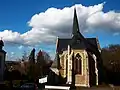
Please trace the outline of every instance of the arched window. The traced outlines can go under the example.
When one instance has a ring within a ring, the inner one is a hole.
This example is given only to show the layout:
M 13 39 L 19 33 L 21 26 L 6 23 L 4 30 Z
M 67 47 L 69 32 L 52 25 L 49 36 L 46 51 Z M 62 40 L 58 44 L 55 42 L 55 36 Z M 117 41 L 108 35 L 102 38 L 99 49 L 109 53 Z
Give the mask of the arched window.
M 81 58 L 82 58 L 78 52 L 75 57 L 75 65 L 74 63 L 75 67 L 74 65 L 75 69 L 75 74 L 82 74 L 82 62 Z

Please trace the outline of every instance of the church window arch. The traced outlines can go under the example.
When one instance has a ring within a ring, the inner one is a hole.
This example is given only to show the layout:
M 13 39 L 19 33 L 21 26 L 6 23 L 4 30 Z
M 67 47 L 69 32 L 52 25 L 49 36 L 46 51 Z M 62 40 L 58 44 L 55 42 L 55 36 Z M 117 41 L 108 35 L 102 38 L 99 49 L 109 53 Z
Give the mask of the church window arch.
M 74 65 L 75 69 L 75 74 L 82 74 L 82 58 L 80 54 L 78 52 L 75 57 L 75 65 L 74 63 L 75 67 Z

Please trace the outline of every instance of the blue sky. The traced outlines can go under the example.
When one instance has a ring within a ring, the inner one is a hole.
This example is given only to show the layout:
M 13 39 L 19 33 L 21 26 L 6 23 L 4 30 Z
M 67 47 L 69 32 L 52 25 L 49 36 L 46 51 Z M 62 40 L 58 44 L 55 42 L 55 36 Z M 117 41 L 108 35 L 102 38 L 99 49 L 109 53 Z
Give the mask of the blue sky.
M 85 37 L 98 37 L 101 47 L 108 46 L 106 45 L 113 44 L 119 44 L 120 38 L 120 11 L 119 0 L 89 0 L 0 0 L 0 36 L 4 38 L 3 39 L 5 42 L 5 47 L 4 47 L 7 52 L 7 55 L 8 59 L 12 59 L 13 60 L 19 57 L 20 58 L 21 57 L 23 52 L 25 51 L 29 54 L 33 47 L 35 47 L 37 52 L 41 49 L 47 52 L 54 58 L 55 50 L 55 41 L 57 37 L 57 36 L 62 37 L 69 37 L 71 33 L 72 24 L 73 12 L 72 7 L 76 4 L 77 11 L 79 23 L 80 23 L 80 29 L 82 33 Z M 64 33 L 64 32 L 68 32 L 69 33 Z M 93 13 L 97 11 L 97 13 Z M 91 15 L 90 17 L 88 16 Z

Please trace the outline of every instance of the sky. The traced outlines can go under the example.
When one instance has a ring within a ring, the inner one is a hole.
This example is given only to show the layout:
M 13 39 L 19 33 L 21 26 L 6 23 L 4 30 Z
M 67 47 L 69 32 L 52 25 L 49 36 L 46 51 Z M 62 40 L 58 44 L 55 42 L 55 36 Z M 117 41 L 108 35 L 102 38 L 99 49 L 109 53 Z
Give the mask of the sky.
M 73 15 L 73 8 L 76 7 L 79 24 L 80 32 L 86 37 L 98 37 L 101 48 L 108 46 L 110 44 L 120 44 L 120 11 L 119 0 L 0 0 L 0 36 L 4 42 L 5 44 L 4 49 L 7 53 L 7 60 L 18 60 L 23 54 L 25 52 L 29 55 L 30 51 L 34 48 L 36 49 L 36 53 L 40 50 L 42 50 L 46 52 L 50 55 L 52 59 L 54 59 L 55 53 L 56 45 L 55 45 L 57 37 L 62 38 L 70 38 L 71 36 L 72 31 Z

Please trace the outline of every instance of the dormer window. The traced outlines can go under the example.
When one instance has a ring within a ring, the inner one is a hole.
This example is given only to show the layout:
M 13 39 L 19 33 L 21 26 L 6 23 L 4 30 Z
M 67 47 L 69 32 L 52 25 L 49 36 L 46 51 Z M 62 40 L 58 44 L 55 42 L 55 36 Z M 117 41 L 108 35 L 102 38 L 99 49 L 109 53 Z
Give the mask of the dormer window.
M 81 40 L 77 39 L 77 43 L 81 42 L 79 41 Z

